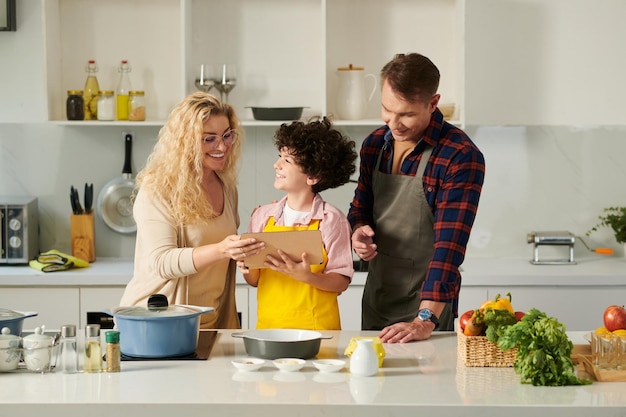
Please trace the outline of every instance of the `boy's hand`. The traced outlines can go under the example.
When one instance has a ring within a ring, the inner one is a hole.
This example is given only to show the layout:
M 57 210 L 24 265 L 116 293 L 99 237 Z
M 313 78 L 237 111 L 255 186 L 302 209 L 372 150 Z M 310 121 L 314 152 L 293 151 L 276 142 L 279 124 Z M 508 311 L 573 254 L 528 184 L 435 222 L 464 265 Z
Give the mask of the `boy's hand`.
M 310 269 L 310 263 L 308 260 L 308 255 L 304 251 L 300 262 L 296 262 L 283 251 L 278 249 L 280 259 L 270 255 L 269 254 L 264 264 L 273 270 L 283 273 L 299 281 L 304 282 L 308 282 L 308 276 L 311 274 Z

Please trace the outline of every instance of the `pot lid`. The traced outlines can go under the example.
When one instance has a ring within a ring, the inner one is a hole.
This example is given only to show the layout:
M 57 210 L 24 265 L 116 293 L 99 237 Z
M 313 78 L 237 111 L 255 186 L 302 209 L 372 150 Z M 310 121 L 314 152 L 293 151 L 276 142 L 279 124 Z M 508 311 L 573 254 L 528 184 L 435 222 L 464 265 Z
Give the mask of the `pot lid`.
M 24 314 L 23 314 L 19 312 L 3 308 L 0 308 L 0 320 L 6 320 L 24 317 Z
M 123 307 L 117 310 L 116 314 L 121 316 L 138 317 L 176 317 L 196 314 L 200 311 L 190 306 L 178 305 L 168 305 L 167 297 L 161 294 L 154 294 L 149 297 L 147 304 L 147 307 L 139 306 L 127 307 Z
M 364 67 L 356 67 L 352 65 L 354 64 L 349 64 L 349 66 L 347 67 L 340 67 L 336 70 L 341 71 L 347 71 L 360 70 L 358 71 L 364 70 Z
M 164 309 L 154 310 L 150 310 L 149 308 L 140 306 L 119 308 L 115 311 L 116 315 L 134 317 L 169 317 L 186 316 L 198 313 L 197 310 L 186 306 L 176 305 L 172 305 Z
M 15 340 L 19 339 L 19 336 L 11 334 L 10 332 L 11 332 L 10 328 L 6 327 L 4 327 L 1 329 L 0 340 Z

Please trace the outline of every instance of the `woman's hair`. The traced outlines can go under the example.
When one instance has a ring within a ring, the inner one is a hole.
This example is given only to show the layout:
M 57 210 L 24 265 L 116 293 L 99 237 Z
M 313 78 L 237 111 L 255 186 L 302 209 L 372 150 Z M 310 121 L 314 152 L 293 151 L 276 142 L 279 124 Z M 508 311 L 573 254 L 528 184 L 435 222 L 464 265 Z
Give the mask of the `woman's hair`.
M 282 124 L 276 133 L 274 142 L 278 150 L 287 148 L 297 164 L 305 174 L 320 179 L 312 188 L 313 192 L 318 193 L 330 188 L 335 188 L 348 182 L 351 176 L 355 171 L 355 163 L 357 156 L 354 142 L 332 127 L 330 120 L 325 117 L 320 121 L 312 121 L 308 123 L 297 121 L 290 124 Z
M 210 219 L 219 214 L 207 203 L 202 186 L 204 153 L 202 149 L 203 123 L 212 116 L 223 115 L 228 118 L 230 128 L 236 130 L 240 137 L 233 142 L 224 170 L 216 173 L 224 184 L 225 192 L 234 189 L 237 183 L 237 165 L 241 152 L 243 133 L 233 107 L 221 101 L 212 95 L 202 92 L 195 92 L 183 99 L 171 112 L 165 124 L 159 132 L 157 142 L 144 167 L 136 176 L 136 187 L 147 190 L 160 199 L 169 207 L 170 215 L 181 224 L 186 224 Z
M 381 69 L 381 82 L 387 81 L 393 90 L 398 93 L 406 100 L 410 102 L 420 101 L 427 102 L 437 93 L 440 77 L 439 71 L 432 61 L 423 55 L 415 53 L 408 54 L 398 54 Z

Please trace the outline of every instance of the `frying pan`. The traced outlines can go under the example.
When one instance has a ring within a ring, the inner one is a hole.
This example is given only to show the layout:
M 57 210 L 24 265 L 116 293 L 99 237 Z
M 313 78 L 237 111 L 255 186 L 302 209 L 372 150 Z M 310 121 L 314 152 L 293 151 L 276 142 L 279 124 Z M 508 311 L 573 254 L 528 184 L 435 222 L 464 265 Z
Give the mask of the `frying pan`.
M 97 207 L 98 213 L 105 223 L 108 226 L 115 231 L 124 234 L 131 234 L 136 232 L 137 227 L 133 215 L 133 205 L 131 200 L 131 196 L 135 187 L 135 183 L 132 177 L 131 161 L 132 143 L 132 134 L 125 134 L 125 155 L 122 173 L 122 177 L 115 178 L 110 181 L 103 187 L 98 196 Z

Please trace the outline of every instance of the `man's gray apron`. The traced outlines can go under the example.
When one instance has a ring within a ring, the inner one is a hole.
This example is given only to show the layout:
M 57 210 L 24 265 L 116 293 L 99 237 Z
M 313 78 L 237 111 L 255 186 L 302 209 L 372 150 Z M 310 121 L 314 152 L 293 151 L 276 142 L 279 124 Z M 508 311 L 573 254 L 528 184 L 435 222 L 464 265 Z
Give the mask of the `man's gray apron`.
M 379 153 L 373 176 L 373 190 L 374 200 L 373 213 L 375 234 L 374 239 L 379 254 L 369 262 L 367 279 L 362 300 L 362 330 L 379 330 L 386 326 L 399 322 L 409 322 L 414 320 L 419 309 L 421 298 L 421 290 L 434 249 L 434 219 L 424 194 L 422 177 L 429 158 L 432 153 L 432 146 L 427 146 L 423 153 L 415 176 L 386 174 L 379 171 L 383 150 Z M 440 324 L 439 330 L 453 330 L 453 320 L 449 302 L 439 318 Z

